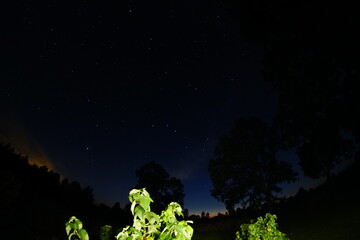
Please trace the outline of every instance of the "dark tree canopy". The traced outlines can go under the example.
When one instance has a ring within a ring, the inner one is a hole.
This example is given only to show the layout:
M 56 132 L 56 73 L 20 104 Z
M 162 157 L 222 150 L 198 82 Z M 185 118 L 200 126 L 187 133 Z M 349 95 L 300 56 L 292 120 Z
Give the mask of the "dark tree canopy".
M 167 205 L 172 202 L 178 202 L 183 208 L 185 195 L 184 192 L 184 187 L 180 180 L 174 177 L 170 177 L 167 171 L 160 165 L 152 161 L 136 170 L 136 175 L 138 180 L 136 188 L 143 188 L 145 187 L 154 201 L 151 206 L 153 212 L 159 213 L 166 208 Z
M 94 204 L 94 198 L 93 191 L 89 186 L 84 188 L 77 181 L 71 182 L 66 178 L 61 180 L 60 174 L 53 171 L 49 171 L 45 166 L 40 167 L 30 164 L 27 157 L 24 157 L 8 144 L 0 143 L 0 159 L 1 163 L 0 172 L 0 239 L 64 239 L 66 235 L 63 227 L 64 221 L 73 215 L 79 216 L 87 222 L 89 227 L 87 230 L 92 234 L 98 233 L 97 227 L 101 226 L 105 223 L 115 225 L 120 223 L 124 225 L 130 223 L 131 217 L 127 212 L 125 213 L 116 209 L 112 209 L 104 205 L 99 207 Z
M 228 135 L 222 137 L 216 147 L 215 152 L 215 157 L 209 161 L 209 170 L 213 186 L 211 194 L 220 201 L 224 203 L 230 214 L 234 212 L 234 205 L 239 204 L 246 206 L 259 207 L 264 204 L 270 205 L 274 202 L 275 193 L 279 193 L 282 189 L 277 185 L 284 182 L 290 182 L 295 180 L 296 175 L 289 164 L 279 160 L 275 157 L 278 149 L 271 130 L 264 122 L 256 118 L 251 119 L 239 119 L 234 127 Z
M 344 139 L 339 132 L 334 131 L 332 127 L 328 125 L 329 121 L 323 121 L 314 129 L 308 139 L 298 148 L 297 152 L 299 157 L 300 163 L 305 175 L 314 179 L 322 177 L 326 177 L 326 179 L 330 179 L 333 175 L 332 171 L 338 163 L 339 163 L 343 160 L 352 156 L 354 149 L 353 142 L 348 139 Z
M 314 178 L 324 175 L 328 176 L 344 156 L 350 159 L 349 149 L 357 150 L 360 137 L 360 109 L 357 104 L 360 100 L 360 58 L 359 35 L 356 30 L 360 19 L 356 5 L 346 2 L 290 1 L 277 1 L 225 0 L 225 3 L 238 19 L 244 39 L 264 50 L 264 74 L 265 80 L 271 83 L 279 93 L 279 112 L 275 120 L 275 124 L 282 137 L 283 146 L 289 148 L 296 148 L 305 174 Z M 356 141 L 351 142 L 349 136 L 354 137 Z M 327 126 L 325 130 L 321 125 Z

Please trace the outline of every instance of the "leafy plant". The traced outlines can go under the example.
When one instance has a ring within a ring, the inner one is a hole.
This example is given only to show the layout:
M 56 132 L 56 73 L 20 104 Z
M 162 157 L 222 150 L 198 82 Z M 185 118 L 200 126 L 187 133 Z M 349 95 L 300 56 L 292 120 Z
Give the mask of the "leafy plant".
M 287 235 L 283 233 L 278 230 L 277 231 L 276 215 L 273 215 L 269 213 L 266 213 L 265 218 L 259 217 L 258 218 L 256 223 L 252 219 L 250 224 L 243 224 L 240 226 L 241 232 L 236 232 L 236 240 L 288 240 L 290 239 L 285 236 Z
M 81 221 L 74 216 L 72 216 L 69 220 L 69 221 L 65 223 L 65 229 L 69 240 L 72 240 L 73 235 L 74 236 L 79 238 L 79 240 L 89 240 L 89 237 L 87 232 L 84 228 L 83 230 L 83 225 Z M 73 238 L 76 240 L 77 240 L 77 238 Z
M 150 203 L 153 202 L 145 188 L 141 189 L 134 189 L 130 191 L 129 198 L 131 205 L 131 211 L 134 217 L 133 223 L 132 227 L 128 226 L 123 229 L 116 237 L 117 240 L 143 240 L 141 239 L 154 240 L 156 239 L 161 240 L 191 240 L 193 233 L 193 228 L 187 223 L 193 223 L 190 221 L 178 221 L 175 215 L 183 216 L 181 207 L 176 201 L 169 204 L 166 210 L 163 210 L 160 216 L 150 210 Z
M 100 240 L 110 240 L 110 238 L 112 235 L 112 230 L 111 232 L 112 227 L 108 225 L 104 225 L 106 226 L 101 227 L 100 232 Z
M 118 240 L 191 240 L 193 233 L 193 228 L 188 224 L 193 222 L 191 221 L 178 221 L 175 215 L 183 217 L 181 205 L 173 201 L 168 205 L 166 209 L 162 211 L 161 215 L 151 212 L 150 205 L 153 201 L 145 188 L 140 189 L 132 189 L 129 194 L 129 199 L 131 203 L 131 212 L 134 217 L 132 226 L 127 226 L 114 237 Z M 66 231 L 69 240 L 74 236 L 76 236 L 81 240 L 89 240 L 89 237 L 80 220 L 73 216 L 69 221 L 65 223 Z M 111 226 L 106 225 L 101 228 L 100 235 L 101 240 L 108 240 L 111 235 Z

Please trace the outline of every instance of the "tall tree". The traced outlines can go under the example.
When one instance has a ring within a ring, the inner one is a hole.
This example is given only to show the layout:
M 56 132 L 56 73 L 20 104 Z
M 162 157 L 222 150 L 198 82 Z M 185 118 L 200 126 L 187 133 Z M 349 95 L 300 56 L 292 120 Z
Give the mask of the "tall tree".
M 229 214 L 235 213 L 234 206 L 239 203 L 244 207 L 248 206 L 257 207 L 263 206 L 263 204 L 272 205 L 275 199 L 275 194 L 281 192 L 280 183 L 287 182 L 293 182 L 296 178 L 296 174 L 288 163 L 280 161 L 276 158 L 278 147 L 275 143 L 274 136 L 270 128 L 263 122 L 255 117 L 251 119 L 239 119 L 229 134 L 222 137 L 216 147 L 214 153 L 216 158 L 210 159 L 208 167 L 213 185 L 211 192 L 212 196 L 225 204 Z
M 334 173 L 332 171 L 338 163 L 339 163 L 344 159 L 349 158 L 352 156 L 354 149 L 353 142 L 348 139 L 344 139 L 339 132 L 334 131 L 332 127 L 328 125 L 329 121 L 322 121 L 312 132 L 308 139 L 299 147 L 297 152 L 300 160 L 300 165 L 302 168 L 305 175 L 314 179 L 322 177 L 326 177 L 326 179 L 330 179 Z
M 360 139 L 360 108 L 356 105 L 360 100 L 360 71 L 359 46 L 360 38 L 356 31 L 359 18 L 356 5 L 345 2 L 321 2 L 307 0 L 298 2 L 290 1 L 278 1 L 224 0 L 229 9 L 238 17 L 244 39 L 264 50 L 264 79 L 272 84 L 279 92 L 279 113 L 275 120 L 276 125 L 281 133 L 284 146 L 290 148 L 296 148 L 305 174 L 316 178 L 323 174 L 327 175 L 336 167 L 341 155 L 349 150 L 349 144 L 354 148 L 358 148 Z M 326 132 L 318 127 L 323 124 L 327 126 Z M 351 142 L 346 136 L 352 136 L 357 142 Z M 341 134 L 344 130 L 347 134 Z M 346 157 L 351 158 L 351 154 Z
M 184 187 L 180 180 L 174 177 L 171 177 L 165 169 L 160 165 L 152 161 L 148 163 L 136 170 L 136 175 L 138 180 L 136 188 L 146 188 L 149 193 L 154 201 L 152 205 L 152 211 L 159 213 L 164 210 L 167 205 L 172 202 L 178 202 L 183 208 L 185 195 L 184 192 Z

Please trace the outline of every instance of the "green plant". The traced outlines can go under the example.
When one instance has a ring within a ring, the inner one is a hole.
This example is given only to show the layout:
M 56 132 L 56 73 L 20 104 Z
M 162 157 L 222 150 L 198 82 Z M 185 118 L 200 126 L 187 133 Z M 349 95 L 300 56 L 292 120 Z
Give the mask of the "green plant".
M 74 236 L 79 238 L 79 240 L 89 240 L 89 237 L 87 232 L 84 228 L 83 230 L 83 225 L 81 221 L 74 216 L 72 216 L 65 224 L 65 229 L 69 240 L 72 240 L 73 235 Z M 77 240 L 77 238 L 74 239 Z
M 110 238 L 112 235 L 112 230 L 111 232 L 112 227 L 108 225 L 104 225 L 106 226 L 101 227 L 100 232 L 100 240 L 110 240 Z
M 241 232 L 236 232 L 236 240 L 287 240 L 290 238 L 287 238 L 285 234 L 277 230 L 276 215 L 273 215 L 269 213 L 266 213 L 265 218 L 259 217 L 258 218 L 256 223 L 252 219 L 250 224 L 243 224 L 240 226 Z
M 131 211 L 134 217 L 132 226 L 127 226 L 115 236 L 117 240 L 191 240 L 193 233 L 193 228 L 187 223 L 192 223 L 192 221 L 178 221 L 176 215 L 183 217 L 181 206 L 175 202 L 171 202 L 166 209 L 162 211 L 161 215 L 158 215 L 150 210 L 150 205 L 153 201 L 148 193 L 145 188 L 142 189 L 132 189 L 129 194 L 129 199 L 131 203 Z M 66 231 L 69 240 L 74 236 L 79 237 L 79 240 L 89 240 L 89 237 L 80 220 L 73 216 L 69 221 L 65 223 Z M 101 228 L 100 235 L 101 240 L 108 240 L 111 235 L 111 226 L 106 225 Z
M 131 211 L 134 217 L 133 223 L 132 227 L 128 226 L 123 229 L 116 237 L 117 240 L 140 240 L 144 239 L 151 240 L 190 240 L 193 234 L 193 228 L 187 223 L 193 223 L 190 221 L 178 221 L 175 215 L 183 216 L 181 207 L 176 201 L 169 204 L 166 210 L 163 210 L 160 216 L 150 210 L 150 203 L 153 202 L 145 188 L 141 189 L 134 189 L 130 191 L 129 198 L 131 205 Z

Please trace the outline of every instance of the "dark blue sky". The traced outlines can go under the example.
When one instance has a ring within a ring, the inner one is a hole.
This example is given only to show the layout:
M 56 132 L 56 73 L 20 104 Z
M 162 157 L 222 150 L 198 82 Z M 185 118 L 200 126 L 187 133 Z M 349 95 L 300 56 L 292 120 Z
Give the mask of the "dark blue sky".
M 210 1 L 203 5 L 187 1 L 163 2 L 133 1 L 115 1 L 100 3 L 77 2 L 70 5 L 60 2 L 47 1 L 32 3 L 19 1 L 8 9 L 8 25 L 2 38 L 0 110 L 1 135 L 2 141 L 8 141 L 34 162 L 43 163 L 71 180 L 79 181 L 82 186 L 90 185 L 93 189 L 97 200 L 111 205 L 118 201 L 124 206 L 127 202 L 127 194 L 136 183 L 135 170 L 150 161 L 158 162 L 173 176 L 180 178 L 185 187 L 185 206 L 192 213 L 225 211 L 223 205 L 210 196 L 211 182 L 206 168 L 219 137 L 230 130 L 236 118 L 258 116 L 269 122 L 276 112 L 277 94 L 262 79 L 262 52 L 247 45 L 241 38 L 239 26 L 223 8 L 221 1 Z M 286 188 L 286 193 L 293 193 L 301 183 L 296 183 L 294 188 Z M 286 158 L 295 163 L 294 157 L 283 154 Z

